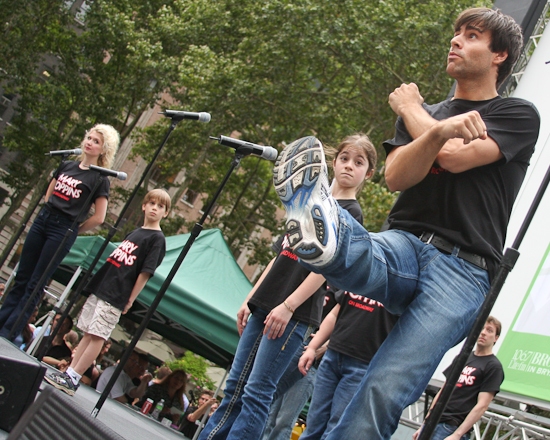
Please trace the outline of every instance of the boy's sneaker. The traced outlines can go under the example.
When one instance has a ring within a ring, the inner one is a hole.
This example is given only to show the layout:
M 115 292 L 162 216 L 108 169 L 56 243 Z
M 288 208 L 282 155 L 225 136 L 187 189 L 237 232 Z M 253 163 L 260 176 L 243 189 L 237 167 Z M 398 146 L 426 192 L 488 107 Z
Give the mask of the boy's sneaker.
M 46 374 L 44 378 L 47 382 L 56 388 L 63 391 L 68 394 L 72 396 L 74 395 L 79 385 L 74 385 L 72 380 L 68 374 L 64 373 L 51 372 Z
M 327 168 L 322 145 L 320 141 L 314 137 L 306 137 L 293 142 L 282 151 L 277 160 L 273 171 L 275 188 L 279 197 L 285 206 L 287 221 L 286 225 L 291 247 L 296 255 L 309 264 L 317 266 L 322 266 L 331 260 L 336 250 L 338 227 L 338 206 L 336 200 L 331 196 Z

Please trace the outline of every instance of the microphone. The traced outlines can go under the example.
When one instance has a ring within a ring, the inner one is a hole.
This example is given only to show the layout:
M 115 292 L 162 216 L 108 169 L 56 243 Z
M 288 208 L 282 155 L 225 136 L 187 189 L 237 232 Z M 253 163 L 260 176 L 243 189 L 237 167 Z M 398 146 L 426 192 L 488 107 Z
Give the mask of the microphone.
M 78 148 L 77 149 L 67 150 L 63 150 L 51 151 L 47 153 L 44 154 L 47 156 L 52 156 L 63 155 L 67 156 L 74 155 L 78 156 L 78 155 L 82 154 L 82 150 Z
M 230 147 L 236 149 L 238 153 L 248 155 L 250 154 L 256 156 L 272 161 L 276 160 L 278 155 L 278 151 L 274 148 L 270 146 L 263 146 L 221 135 L 219 138 L 210 136 L 211 139 L 215 139 L 222 145 Z
M 172 120 L 180 121 L 184 119 L 194 120 L 198 120 L 200 122 L 209 122 L 211 119 L 211 114 L 204 112 L 197 113 L 193 112 L 180 111 L 174 110 L 168 110 L 168 109 L 163 112 L 159 112 L 165 116 L 174 119 Z
M 117 178 L 120 180 L 126 180 L 127 176 L 128 175 L 124 172 L 117 171 L 108 169 L 93 165 L 89 165 L 89 169 L 92 170 L 99 172 L 101 175 L 113 177 Z

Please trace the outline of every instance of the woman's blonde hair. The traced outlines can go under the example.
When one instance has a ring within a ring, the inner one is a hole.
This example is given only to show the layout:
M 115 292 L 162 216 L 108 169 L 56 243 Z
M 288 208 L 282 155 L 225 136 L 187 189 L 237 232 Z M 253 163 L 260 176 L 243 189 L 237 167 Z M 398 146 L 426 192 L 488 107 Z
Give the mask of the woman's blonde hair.
M 89 132 L 95 131 L 101 134 L 103 138 L 103 150 L 98 159 L 98 166 L 106 168 L 111 168 L 113 164 L 115 155 L 118 149 L 120 141 L 120 136 L 117 130 L 110 125 L 104 124 L 97 124 L 87 131 L 81 143 L 83 145 Z M 82 160 L 84 155 L 83 153 L 78 158 L 78 160 Z

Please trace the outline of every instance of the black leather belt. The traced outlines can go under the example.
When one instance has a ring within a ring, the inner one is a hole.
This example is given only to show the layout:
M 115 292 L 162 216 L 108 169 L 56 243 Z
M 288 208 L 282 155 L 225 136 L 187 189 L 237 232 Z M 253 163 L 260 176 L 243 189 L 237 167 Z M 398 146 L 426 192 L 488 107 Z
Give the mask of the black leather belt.
M 482 269 L 487 270 L 487 266 L 486 262 L 484 258 L 476 254 L 463 250 L 459 247 L 432 232 L 424 232 L 418 237 L 422 242 L 432 245 L 439 250 L 447 254 L 452 254 L 455 248 L 458 247 L 459 250 L 456 256 L 465 260 L 473 264 Z

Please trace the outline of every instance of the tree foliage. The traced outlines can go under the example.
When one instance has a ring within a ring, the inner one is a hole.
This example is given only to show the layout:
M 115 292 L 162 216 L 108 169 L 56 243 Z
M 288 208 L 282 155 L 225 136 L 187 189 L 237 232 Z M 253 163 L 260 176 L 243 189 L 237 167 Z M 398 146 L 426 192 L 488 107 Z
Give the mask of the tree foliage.
M 186 351 L 183 357 L 173 361 L 170 361 L 165 363 L 172 371 L 179 370 L 183 370 L 188 374 L 188 378 L 196 389 L 214 389 L 214 383 L 208 375 L 207 372 L 207 368 L 211 365 L 203 358 L 195 354 L 190 351 Z
M 274 0 L 95 0 L 86 15 L 84 28 L 67 22 L 66 2 L 50 0 L 10 0 L 27 19 L 12 14 L 4 20 L 0 54 L 7 54 L 9 75 L 2 78 L 21 95 L 19 115 L 6 135 L 5 144 L 24 155 L 25 166 L 11 169 L 10 186 L 26 191 L 35 176 L 52 164 L 44 164 L 42 153 L 51 147 L 72 143 L 96 120 L 115 124 L 126 136 L 131 133 L 140 141 L 134 151 L 148 160 L 162 140 L 168 126 L 165 120 L 141 132 L 132 131 L 139 115 L 166 91 L 171 97 L 170 107 L 212 113 L 210 124 L 180 122 L 158 160 L 162 186 L 175 185 L 174 176 L 184 169 L 184 182 L 178 182 L 178 198 L 189 188 L 211 198 L 233 160 L 232 151 L 210 140 L 208 136 L 231 135 L 256 143 L 282 148 L 285 144 L 305 135 L 316 135 L 324 144 L 335 145 L 345 136 L 359 130 L 369 135 L 377 147 L 393 135 L 395 116 L 387 103 L 388 94 L 403 82 L 416 82 L 427 103 L 444 99 L 452 85 L 444 70 L 454 18 L 463 8 L 489 3 L 470 0 L 377 1 L 335 0 L 329 2 Z M 208 225 L 221 228 L 236 256 L 244 249 L 252 250 L 251 261 L 267 262 L 266 241 L 259 239 L 260 226 L 279 234 L 282 228 L 275 212 L 280 205 L 271 186 L 271 164 L 258 158 L 245 157 L 221 194 L 216 212 L 209 218 Z M 360 196 L 368 228 L 378 231 L 394 199 L 379 175 Z M 22 71 L 46 53 L 58 60 L 48 80 L 32 83 Z M 35 50 L 23 46 L 24 32 L 45 36 Z M 49 6 L 58 12 L 31 19 Z M 174 218 L 169 227 L 175 231 L 185 222 Z M 21 64 L 10 48 L 22 47 Z M 381 163 L 386 154 L 379 148 Z

